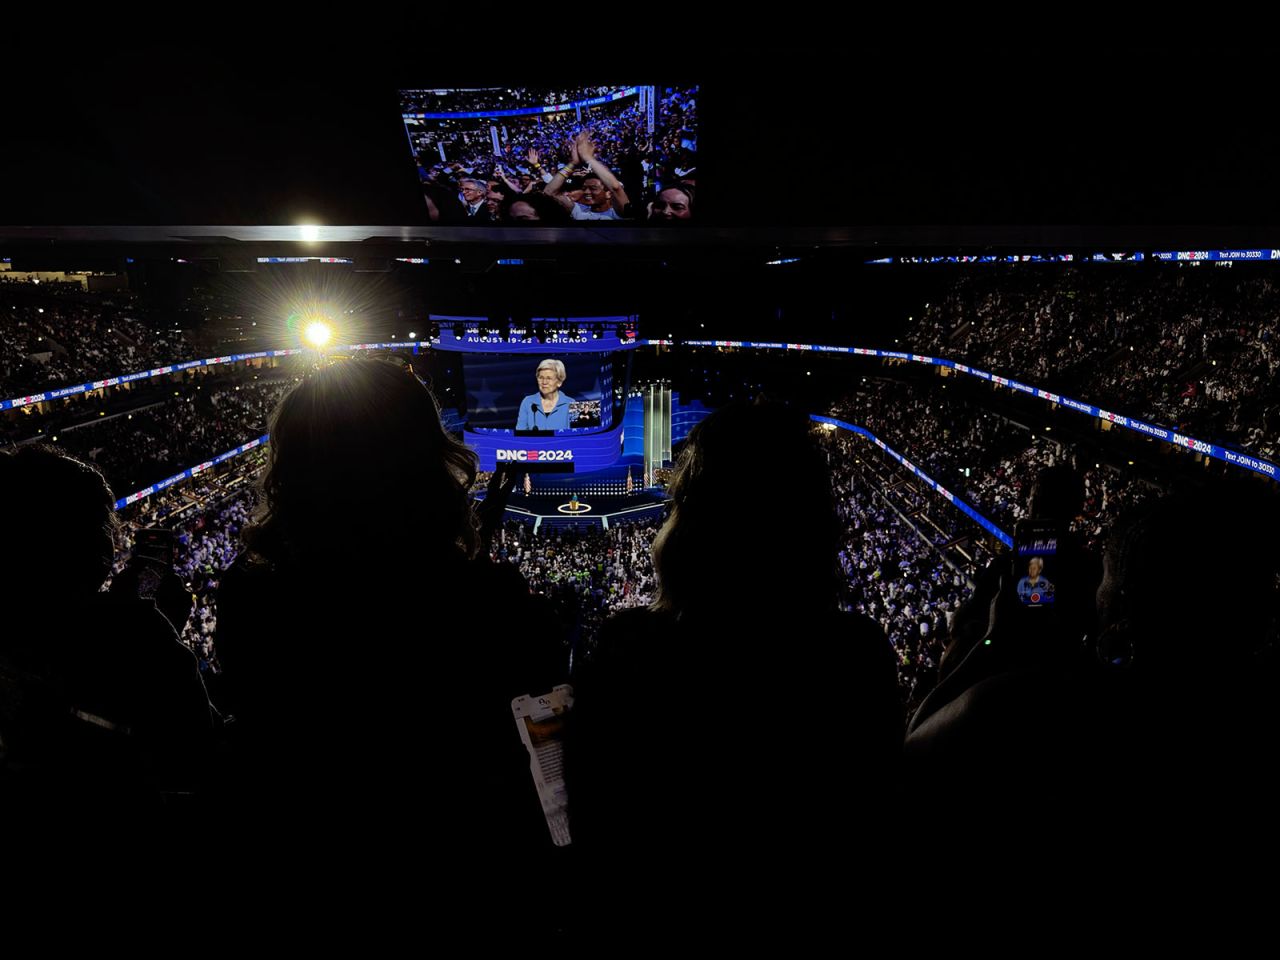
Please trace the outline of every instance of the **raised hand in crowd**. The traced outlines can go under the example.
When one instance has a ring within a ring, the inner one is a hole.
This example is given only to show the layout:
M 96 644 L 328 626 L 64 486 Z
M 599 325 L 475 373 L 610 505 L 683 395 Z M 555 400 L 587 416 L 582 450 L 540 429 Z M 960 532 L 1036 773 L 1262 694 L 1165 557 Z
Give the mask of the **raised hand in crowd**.
M 520 192 L 519 184 L 512 180 L 499 162 L 495 164 L 493 176 L 496 181 L 500 184 L 499 193 L 504 194 Z
M 576 137 L 574 143 L 576 153 L 589 168 L 590 172 L 587 176 L 588 183 L 592 176 L 596 177 L 608 192 L 612 208 L 619 216 L 625 216 L 630 202 L 623 185 L 608 167 L 596 157 L 596 147 L 592 139 L 592 132 L 585 127 Z M 593 205 L 592 209 L 599 212 L 599 208 Z

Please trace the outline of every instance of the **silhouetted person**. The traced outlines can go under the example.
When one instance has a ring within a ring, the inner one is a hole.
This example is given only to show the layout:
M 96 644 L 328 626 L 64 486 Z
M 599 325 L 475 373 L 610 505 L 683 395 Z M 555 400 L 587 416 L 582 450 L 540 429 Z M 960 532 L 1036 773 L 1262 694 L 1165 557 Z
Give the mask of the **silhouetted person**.
M 1083 477 L 1074 468 L 1062 464 L 1040 469 L 1030 491 L 1027 517 L 1042 521 L 1056 521 L 1059 525 L 1059 562 L 1070 569 L 1070 578 L 1075 588 L 1064 593 L 1061 598 L 1063 611 L 1054 619 L 1064 631 L 1072 633 L 1076 640 L 1094 631 L 1093 594 L 1101 575 L 1098 563 L 1084 554 L 1077 537 L 1069 532 L 1070 521 L 1080 513 L 1084 497 Z M 1003 580 L 1012 575 L 1008 555 L 1002 555 L 994 559 L 978 574 L 973 593 L 960 607 L 953 621 L 948 644 L 939 667 L 940 677 L 946 678 L 986 635 L 990 626 L 991 608 Z
M 511 698 L 531 691 L 518 650 L 527 633 L 547 627 L 526 617 L 527 587 L 475 558 L 480 541 L 467 493 L 477 471 L 474 454 L 444 431 L 431 391 L 409 370 L 389 360 L 336 360 L 310 373 L 278 406 L 270 423 L 270 463 L 264 478 L 265 513 L 246 533 L 247 550 L 225 575 L 218 594 L 218 647 L 234 716 L 235 746 L 242 763 L 234 805 L 249 834 L 284 829 L 300 841 L 317 835 L 345 850 L 349 844 L 395 845 L 443 874 L 469 863 L 491 867 L 497 860 L 534 869 L 551 846 L 511 711 Z
M 610 907 L 650 930 L 686 922 L 673 902 L 649 912 L 637 904 L 650 885 L 694 876 L 744 880 L 756 871 L 773 879 L 805 861 L 804 875 L 815 877 L 854 848 L 864 855 L 883 838 L 877 821 L 892 807 L 903 723 L 893 650 L 882 631 L 864 617 L 838 612 L 838 527 L 828 470 L 805 417 L 777 404 L 740 404 L 721 409 L 693 428 L 671 483 L 671 515 L 652 548 L 660 588 L 653 608 L 624 613 L 605 623 L 593 661 L 577 673 L 569 757 L 571 824 L 585 882 L 603 892 L 594 908 L 607 914 Z M 760 458 L 765 451 L 771 468 L 766 484 Z
M 133 565 L 123 574 L 135 589 L 98 592 L 112 568 L 116 523 L 113 493 L 96 469 L 44 446 L 26 446 L 12 454 L 0 454 L 0 536 L 5 574 L 0 580 L 0 605 L 8 619 L 0 635 L 0 788 L 9 807 L 38 815 L 75 810 L 77 821 L 144 815 L 189 802 L 204 787 L 214 718 L 193 655 L 177 638 L 192 603 L 171 568 L 152 570 L 149 591 L 139 591 Z M 158 609 L 154 596 L 169 596 L 168 617 Z
M 1161 808 L 1190 832 L 1254 831 L 1273 820 L 1275 790 L 1268 760 L 1275 747 L 1275 658 L 1278 561 L 1274 546 L 1279 530 L 1274 490 L 1264 495 L 1244 485 L 1225 485 L 1141 505 L 1122 520 L 1109 538 L 1105 553 L 1105 575 L 1097 597 L 1102 630 L 1098 648 L 1110 665 L 1124 711 L 1125 761 L 1113 792 L 1131 794 L 1123 806 L 1141 812 L 1144 822 Z M 1251 845 L 1262 839 L 1255 831 Z
M 1097 596 L 1105 665 L 1036 624 L 1043 612 L 1023 610 L 1005 585 L 994 606 L 989 634 L 924 703 L 909 727 L 906 749 L 907 771 L 916 796 L 950 793 L 957 822 L 999 811 L 999 833 L 1007 837 L 1028 829 L 1130 840 L 1151 826 L 1178 823 L 1180 841 L 1240 824 L 1248 810 L 1256 810 L 1274 720 L 1271 713 L 1276 576 L 1274 498 L 1255 502 L 1246 490 L 1223 484 L 1198 494 L 1167 498 L 1140 507 L 1116 526 L 1106 552 L 1106 574 Z

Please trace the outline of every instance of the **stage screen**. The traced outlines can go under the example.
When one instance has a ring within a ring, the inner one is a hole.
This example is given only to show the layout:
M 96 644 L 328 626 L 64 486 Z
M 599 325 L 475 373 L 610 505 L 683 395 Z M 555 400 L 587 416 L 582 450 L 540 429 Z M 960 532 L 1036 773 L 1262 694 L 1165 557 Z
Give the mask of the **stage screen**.
M 436 395 L 455 398 L 465 442 L 479 454 L 481 470 L 493 470 L 498 463 L 517 462 L 531 470 L 558 472 L 588 472 L 610 466 L 620 455 L 632 349 L 638 344 L 635 317 L 609 316 L 512 319 L 432 314 L 432 351 L 439 358 L 431 374 Z
M 481 470 L 492 470 L 502 462 L 519 463 L 523 468 L 561 472 L 588 472 L 610 466 L 620 456 L 629 352 L 597 353 L 567 352 L 557 355 L 548 349 L 539 354 L 463 354 L 461 367 L 464 403 L 464 440 L 479 455 Z
M 401 90 L 400 95 L 403 120 L 431 222 L 449 225 L 569 225 L 582 222 L 679 226 L 697 219 L 698 89 L 697 85 L 652 85 L 570 87 L 503 87 Z
M 615 355 L 586 353 L 555 354 L 550 348 L 544 356 L 534 354 L 502 355 L 464 354 L 462 365 L 466 401 L 465 416 L 469 430 L 506 432 L 518 435 L 580 434 L 612 429 L 616 421 L 615 408 L 622 401 Z

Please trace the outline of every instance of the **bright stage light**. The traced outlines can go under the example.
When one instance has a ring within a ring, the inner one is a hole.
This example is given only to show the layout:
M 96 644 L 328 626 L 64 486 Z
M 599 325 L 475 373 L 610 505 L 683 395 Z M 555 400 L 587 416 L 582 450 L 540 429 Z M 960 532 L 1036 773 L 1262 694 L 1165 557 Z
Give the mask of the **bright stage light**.
M 312 346 L 318 349 L 323 347 L 330 339 L 332 331 L 328 324 L 317 321 L 307 325 L 304 336 L 307 342 Z
M 314 225 L 304 224 L 299 226 L 301 238 L 304 242 L 315 242 L 319 240 L 319 225 Z

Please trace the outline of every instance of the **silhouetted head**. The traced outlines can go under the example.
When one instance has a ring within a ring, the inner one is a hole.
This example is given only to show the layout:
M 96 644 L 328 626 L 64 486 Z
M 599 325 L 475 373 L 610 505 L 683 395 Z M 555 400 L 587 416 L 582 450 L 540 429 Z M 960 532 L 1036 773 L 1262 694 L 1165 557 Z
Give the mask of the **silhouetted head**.
M 1104 577 L 1097 594 L 1100 627 L 1124 633 L 1124 650 L 1140 665 L 1214 670 L 1243 668 L 1243 657 L 1260 648 L 1271 631 L 1276 610 L 1278 558 L 1274 546 L 1278 518 L 1274 498 L 1243 487 L 1228 487 L 1178 495 L 1144 503 L 1122 518 L 1111 533 L 1104 555 Z
M 653 553 L 660 586 L 655 608 L 676 613 L 739 609 L 833 609 L 837 590 L 838 529 L 826 460 L 810 433 L 808 417 L 779 404 L 758 401 L 722 407 L 693 428 L 685 444 L 669 489 L 672 505 L 670 517 L 655 541 Z
M 1041 519 L 1059 519 L 1065 521 L 1080 514 L 1084 498 L 1083 478 L 1079 472 L 1070 466 L 1060 464 L 1041 469 L 1033 483 L 1029 498 L 1030 517 Z
M 264 479 L 265 515 L 245 534 L 253 551 L 269 561 L 315 563 L 337 559 L 352 569 L 376 560 L 367 550 L 409 555 L 428 563 L 475 554 L 479 542 L 466 494 L 477 473 L 475 454 L 443 430 L 436 401 L 427 387 L 409 369 L 389 360 L 337 360 L 312 372 L 279 403 L 270 422 L 270 463 Z
M 0 606 L 12 610 L 8 603 L 28 604 L 36 600 L 93 595 L 101 586 L 111 570 L 118 524 L 114 511 L 114 496 L 105 478 L 94 467 L 64 455 L 54 446 L 29 444 L 10 454 L 0 453 L 0 547 L 5 573 L 0 578 Z

